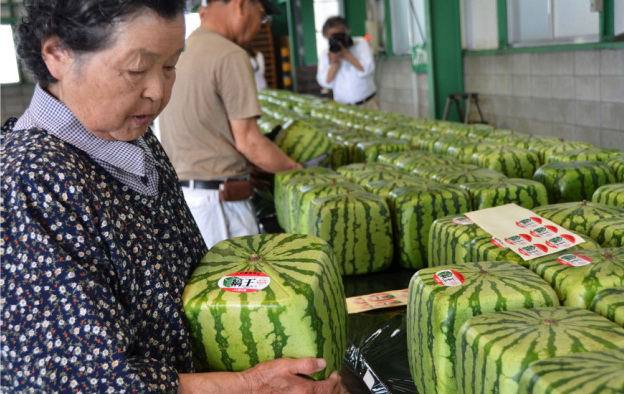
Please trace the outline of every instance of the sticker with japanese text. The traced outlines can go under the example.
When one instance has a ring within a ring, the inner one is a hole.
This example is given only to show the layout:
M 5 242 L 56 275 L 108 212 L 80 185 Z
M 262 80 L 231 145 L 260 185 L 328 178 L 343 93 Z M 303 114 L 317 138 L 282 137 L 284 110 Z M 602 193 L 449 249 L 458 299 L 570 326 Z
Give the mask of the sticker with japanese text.
M 463 284 L 465 280 L 464 276 L 459 272 L 455 270 L 442 270 L 435 273 L 434 278 L 435 282 L 441 285 L 448 286 L 459 286 Z
M 540 244 L 534 244 L 530 245 L 524 246 L 518 249 L 518 252 L 526 256 L 532 257 L 536 257 L 543 256 L 548 253 L 548 247 L 544 245 Z
M 221 278 L 218 283 L 218 286 L 222 289 L 229 292 L 244 293 L 256 292 L 265 288 L 270 284 L 270 278 L 265 273 L 256 271 L 243 271 L 241 272 L 235 272 L 227 275 Z
M 522 219 L 517 221 L 516 224 L 518 227 L 527 228 L 529 229 L 539 227 L 542 223 L 542 219 L 539 217 L 530 217 L 528 218 Z
M 504 239 L 506 243 L 507 243 L 514 246 L 522 246 L 530 244 L 532 238 L 530 235 L 526 234 L 516 234 L 518 235 L 513 235 L 508 237 Z
M 459 225 L 469 225 L 474 224 L 474 222 L 468 218 L 464 216 L 460 216 L 462 217 L 456 217 L 453 219 L 452 220 L 453 223 Z
M 560 263 L 569 266 L 575 266 L 575 267 L 588 265 L 593 261 L 590 257 L 577 254 L 566 254 L 558 257 L 557 261 Z
M 541 226 L 534 229 L 530 231 L 530 234 L 535 237 L 548 238 L 549 238 L 553 237 L 557 235 L 558 231 L 557 227 L 550 225 L 544 225 L 546 226 Z

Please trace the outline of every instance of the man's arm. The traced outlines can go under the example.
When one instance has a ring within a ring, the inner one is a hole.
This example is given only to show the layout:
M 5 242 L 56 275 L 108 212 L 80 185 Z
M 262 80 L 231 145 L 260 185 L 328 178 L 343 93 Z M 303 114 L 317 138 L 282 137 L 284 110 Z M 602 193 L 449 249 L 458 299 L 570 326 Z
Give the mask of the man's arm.
M 235 143 L 236 149 L 248 159 L 252 163 L 263 170 L 272 173 L 288 170 L 302 168 L 301 165 L 290 158 L 273 143 L 264 136 L 259 129 L 256 118 L 246 118 L 248 119 L 230 120 L 230 124 Z

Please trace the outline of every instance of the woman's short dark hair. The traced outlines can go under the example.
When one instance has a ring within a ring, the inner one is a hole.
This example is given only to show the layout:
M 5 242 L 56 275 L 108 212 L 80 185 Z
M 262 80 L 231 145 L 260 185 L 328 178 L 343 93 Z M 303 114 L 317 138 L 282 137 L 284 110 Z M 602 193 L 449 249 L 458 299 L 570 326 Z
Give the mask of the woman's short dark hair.
M 53 36 L 58 36 L 63 46 L 76 54 L 81 54 L 98 51 L 106 48 L 113 43 L 116 26 L 135 13 L 145 9 L 149 9 L 157 13 L 161 18 L 172 20 L 186 11 L 186 0 L 26 0 L 24 4 L 26 11 L 26 17 L 15 29 L 16 51 L 24 66 L 43 88 L 56 81 L 50 73 L 42 58 L 41 51 L 41 40 L 46 37 Z
M 338 16 L 335 16 L 328 18 L 325 22 L 322 28 L 322 32 L 324 36 L 328 30 L 337 27 L 343 27 L 348 31 L 350 28 L 347 22 L 343 17 Z

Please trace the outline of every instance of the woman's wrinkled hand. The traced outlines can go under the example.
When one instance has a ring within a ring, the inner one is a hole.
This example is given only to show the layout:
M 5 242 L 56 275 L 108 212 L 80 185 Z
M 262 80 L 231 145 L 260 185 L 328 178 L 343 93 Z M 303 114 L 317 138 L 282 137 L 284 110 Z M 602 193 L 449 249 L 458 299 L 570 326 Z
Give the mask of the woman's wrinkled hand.
M 279 393 L 341 394 L 347 392 L 343 385 L 337 371 L 333 372 L 328 379 L 319 381 L 312 380 L 310 377 L 300 375 L 309 375 L 323 370 L 326 366 L 325 360 L 314 358 L 303 358 L 297 359 L 285 358 L 274 360 L 261 363 L 248 370 L 243 372 L 244 378 L 248 382 L 249 392 L 254 394 Z

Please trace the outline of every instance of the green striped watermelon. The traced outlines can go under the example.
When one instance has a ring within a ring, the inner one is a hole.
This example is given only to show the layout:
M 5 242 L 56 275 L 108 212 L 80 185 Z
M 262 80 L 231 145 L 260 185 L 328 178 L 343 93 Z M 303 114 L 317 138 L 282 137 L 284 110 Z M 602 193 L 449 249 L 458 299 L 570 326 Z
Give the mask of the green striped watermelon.
M 466 251 L 465 261 L 471 262 L 485 260 L 514 262 L 524 266 L 528 266 L 530 262 L 535 260 L 525 261 L 515 252 L 507 247 L 504 240 L 499 240 L 492 237 L 483 230 L 481 237 L 476 237 L 471 241 L 465 245 Z M 582 243 L 571 247 L 566 251 L 570 252 L 589 250 L 594 250 L 600 248 L 599 244 L 590 238 L 579 234 L 574 235 L 584 239 Z
M 553 154 L 560 152 L 571 150 L 595 147 L 591 144 L 578 141 L 569 141 L 562 139 L 542 138 L 538 137 L 538 141 L 536 141 L 531 145 L 526 147 L 526 148 L 537 151 L 540 157 L 542 163 L 546 163 L 546 158 Z
M 363 160 L 359 160 L 357 156 L 357 144 L 364 142 L 372 142 L 383 143 L 387 140 L 384 138 L 375 136 L 367 135 L 360 135 L 360 136 L 353 138 L 344 139 L 342 142 L 343 145 L 347 147 L 347 151 L 349 163 L 353 163 L 364 162 Z
M 418 167 L 414 168 L 412 172 L 417 175 L 424 178 L 431 178 L 437 174 L 441 174 L 445 172 L 452 171 L 467 169 L 477 169 L 478 167 L 472 164 L 458 163 L 454 161 L 445 161 L 445 162 L 429 166 Z
M 611 183 L 598 187 L 591 197 L 592 202 L 613 206 L 624 209 L 624 183 Z
M 336 173 L 318 174 L 310 174 L 306 176 L 305 172 L 290 175 L 293 175 L 283 182 L 275 183 L 275 191 L 274 198 L 278 222 L 283 229 L 290 231 L 295 221 L 294 216 L 297 213 L 293 211 L 293 207 L 296 202 L 295 196 L 299 187 L 313 185 L 324 185 L 339 182 L 347 182 L 346 178 Z
M 472 155 L 478 152 L 491 150 L 501 146 L 501 144 L 495 142 L 482 140 L 478 140 L 470 143 L 466 143 L 463 145 L 458 145 L 450 146 L 447 150 L 446 154 L 451 157 L 462 163 L 472 163 Z
M 553 204 L 534 208 L 533 212 L 567 229 L 587 235 L 591 234 L 592 226 L 597 220 L 618 217 L 624 217 L 624 210 L 614 207 L 602 204 L 584 201 L 577 202 Z
M 477 210 L 492 207 L 513 203 L 526 208 L 531 209 L 535 207 L 548 204 L 548 198 L 545 186 L 536 181 L 518 178 L 503 178 L 494 181 L 474 182 L 462 184 L 460 187 L 467 191 L 471 199 L 473 210 Z
M 401 266 L 412 269 L 420 269 L 426 266 L 428 239 L 430 226 L 436 219 L 453 214 L 460 214 L 470 211 L 470 201 L 467 193 L 459 188 L 451 185 L 445 185 L 431 182 L 412 187 L 406 187 L 393 190 L 389 195 L 390 207 L 394 229 L 397 259 Z
M 379 195 L 388 200 L 392 191 L 396 189 L 404 187 L 417 186 L 431 181 L 412 175 L 402 175 L 397 177 L 394 179 L 385 179 L 368 182 L 364 187 L 367 191 Z
M 624 287 L 615 287 L 613 288 L 608 288 L 598 291 L 590 304 L 589 309 L 605 317 L 619 325 L 624 327 Z
M 293 202 L 291 206 L 291 214 L 292 222 L 289 231 L 304 234 L 309 234 L 310 220 L 310 215 L 311 203 L 314 199 L 327 196 L 344 194 L 350 191 L 366 191 L 360 186 L 350 182 L 332 182 L 328 184 L 301 186 L 294 191 L 293 196 Z
M 329 164 L 333 170 L 341 166 L 349 164 L 348 151 L 347 147 L 331 138 L 332 149 L 329 160 Z
M 392 168 L 383 168 L 375 170 L 368 170 L 355 173 L 351 176 L 352 182 L 362 186 L 364 186 L 369 183 L 380 180 L 392 180 L 400 178 L 404 176 L 408 176 L 408 174 L 396 167 Z
M 336 263 L 340 267 L 342 275 L 355 275 L 376 272 L 388 268 L 392 261 L 393 253 L 392 230 L 389 210 L 385 199 L 375 194 L 364 192 L 351 192 L 341 195 L 328 196 L 313 200 L 310 207 L 310 233 L 328 241 L 333 248 Z
M 399 160 L 403 158 L 408 157 L 412 154 L 413 150 L 405 150 L 407 151 L 395 152 L 380 154 L 377 158 L 377 162 L 387 164 L 396 165 L 396 164 Z
M 603 247 L 624 247 L 624 216 L 619 217 L 605 218 L 595 220 L 591 226 L 589 236 Z
M 489 150 L 479 151 L 475 152 L 471 158 L 472 163 L 481 167 L 491 169 L 499 172 L 508 177 L 519 178 L 532 179 L 535 172 L 540 165 L 539 157 L 537 153 L 526 149 L 501 146 L 501 147 Z
M 536 170 L 533 179 L 544 184 L 549 194 L 549 203 L 569 202 L 586 200 L 590 200 L 595 190 L 602 185 L 615 182 L 615 177 L 611 169 L 606 163 L 590 161 L 582 161 L 578 162 L 568 162 L 544 164 Z
M 572 394 L 615 394 L 624 392 L 624 348 L 618 349 L 578 353 L 537 361 L 529 365 L 522 375 L 519 384 L 519 393 L 545 394 L 549 393 Z
M 294 160 L 298 162 L 304 162 L 316 157 L 324 153 L 331 154 L 332 145 L 328 136 L 321 131 L 315 128 L 312 124 L 298 120 L 287 123 L 283 125 L 282 129 L 278 134 L 275 140 L 275 144 L 287 155 Z
M 568 251 L 531 260 L 529 268 L 538 274 L 556 290 L 562 305 L 574 307 L 588 308 L 596 293 L 604 288 L 624 286 L 624 248 L 607 248 L 603 249 L 570 252 Z
M 458 393 L 518 393 L 521 376 L 530 364 L 539 360 L 546 360 L 558 356 L 590 351 L 599 351 L 624 347 L 624 329 L 594 313 L 580 308 L 545 307 L 541 308 L 517 309 L 484 314 L 472 317 L 465 322 L 457 336 L 456 370 Z
M 624 182 L 624 154 L 621 154 L 609 160 L 607 163 L 609 166 L 613 171 L 616 176 L 616 180 L 619 182 Z
M 595 147 L 587 147 L 583 148 L 564 151 L 551 154 L 544 159 L 546 163 L 577 161 L 595 161 L 606 162 L 613 157 L 618 155 L 621 151 L 614 149 L 607 149 Z
M 459 169 L 438 174 L 432 176 L 433 180 L 441 183 L 459 185 L 466 183 L 500 179 L 503 175 L 500 173 L 491 169 L 481 168 L 472 169 L 471 167 L 466 169 Z
M 455 393 L 460 388 L 455 385 L 455 372 L 456 336 L 462 324 L 472 316 L 501 310 L 559 305 L 556 295 L 552 289 L 536 275 L 523 267 L 508 262 L 479 262 L 468 265 L 451 265 L 422 269 L 415 273 L 410 282 L 407 312 L 407 334 L 408 356 L 411 374 L 419 393 Z
M 215 245 L 204 257 L 195 269 L 184 290 L 183 299 L 184 310 L 189 326 L 195 364 L 198 371 L 242 371 L 260 362 L 283 357 L 323 357 L 327 362 L 327 369 L 312 376 L 316 379 L 326 378 L 333 370 L 340 370 L 346 345 L 346 311 L 343 285 L 329 245 L 317 237 L 288 234 L 261 234 L 225 240 Z
M 405 151 L 410 148 L 405 141 L 399 140 L 385 139 L 381 141 L 366 141 L 358 142 L 355 146 L 353 156 L 353 162 L 373 162 L 377 161 L 378 156 L 382 154 Z
M 488 234 L 476 224 L 466 217 L 462 215 L 452 215 L 437 219 L 432 223 L 429 233 L 427 261 L 430 267 L 440 266 L 454 264 L 460 264 L 467 261 L 467 256 L 469 252 L 468 244 L 478 237 L 484 237 Z
M 424 153 L 413 154 L 409 157 L 407 157 L 396 162 L 396 166 L 402 169 L 407 172 L 412 172 L 416 169 L 420 167 L 426 167 L 438 165 L 447 163 L 454 162 L 454 159 L 444 156 L 436 154 L 426 152 Z M 424 152 L 422 151 L 411 151 L 414 152 Z
M 364 171 L 378 170 L 383 171 L 388 171 L 397 170 L 395 166 L 390 164 L 375 162 L 369 163 L 354 163 L 339 167 L 335 171 L 348 179 L 352 181 L 355 175 Z

